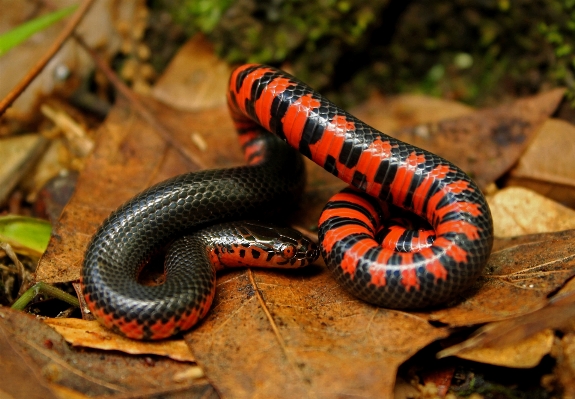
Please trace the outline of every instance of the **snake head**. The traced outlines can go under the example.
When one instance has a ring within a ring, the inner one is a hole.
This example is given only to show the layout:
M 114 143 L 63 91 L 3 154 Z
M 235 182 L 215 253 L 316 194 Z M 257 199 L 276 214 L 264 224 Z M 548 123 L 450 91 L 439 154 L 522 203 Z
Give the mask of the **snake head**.
M 320 253 L 317 244 L 297 230 L 287 227 L 282 227 L 260 222 L 244 222 L 244 238 L 250 242 L 250 249 L 258 251 L 265 255 L 266 267 L 291 268 L 297 268 L 306 266 L 312 263 L 318 259 Z

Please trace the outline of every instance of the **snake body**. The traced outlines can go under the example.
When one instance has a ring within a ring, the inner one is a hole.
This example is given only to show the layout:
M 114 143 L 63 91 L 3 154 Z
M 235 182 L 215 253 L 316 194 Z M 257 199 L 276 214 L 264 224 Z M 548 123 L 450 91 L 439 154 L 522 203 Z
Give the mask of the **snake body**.
M 157 287 L 143 287 L 135 281 L 139 268 L 160 247 L 182 232 L 199 229 L 219 221 L 246 217 L 259 219 L 282 212 L 298 199 L 304 182 L 302 161 L 297 152 L 284 145 L 279 139 L 350 185 L 328 202 L 319 220 L 319 237 L 321 252 L 327 266 L 340 284 L 357 297 L 380 306 L 396 308 L 420 308 L 442 303 L 455 297 L 472 284 L 482 272 L 491 250 L 493 235 L 491 215 L 485 199 L 476 184 L 455 165 L 431 153 L 387 136 L 347 113 L 289 74 L 271 67 L 259 65 L 245 65 L 234 70 L 230 79 L 228 105 L 249 165 L 231 169 L 199 172 L 179 176 L 146 190 L 113 213 L 96 233 L 87 251 L 82 274 L 84 295 L 91 310 L 103 323 L 131 337 L 156 339 L 189 328 L 206 314 L 213 296 L 198 295 L 194 284 L 214 286 L 213 277 L 193 273 L 173 278 L 167 270 L 166 283 Z M 402 234 L 395 233 L 394 239 L 382 237 L 390 228 L 385 223 L 390 207 L 398 207 L 417 215 L 429 223 L 435 233 L 411 233 L 409 241 L 420 243 L 414 247 L 397 241 Z

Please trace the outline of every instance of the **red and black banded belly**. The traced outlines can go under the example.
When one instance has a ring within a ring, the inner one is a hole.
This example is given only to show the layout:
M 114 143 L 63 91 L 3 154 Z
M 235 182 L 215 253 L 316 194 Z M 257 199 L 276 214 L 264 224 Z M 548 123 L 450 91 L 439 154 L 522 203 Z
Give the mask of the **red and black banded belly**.
M 228 99 L 234 120 L 240 126 L 260 125 L 274 133 L 319 165 L 354 187 L 334 196 L 326 206 L 319 222 L 319 235 L 322 254 L 328 267 L 342 285 L 359 298 L 378 305 L 399 308 L 417 308 L 441 303 L 455 297 L 475 281 L 482 271 L 490 254 L 493 239 L 491 214 L 484 197 L 474 182 L 455 165 L 433 154 L 390 137 L 367 125 L 330 102 L 301 82 L 282 71 L 262 65 L 246 65 L 236 69 L 232 74 Z M 382 203 L 389 203 L 423 217 L 433 228 L 436 234 L 427 239 L 432 245 L 423 245 L 414 252 L 405 252 L 380 245 L 375 236 L 384 229 Z

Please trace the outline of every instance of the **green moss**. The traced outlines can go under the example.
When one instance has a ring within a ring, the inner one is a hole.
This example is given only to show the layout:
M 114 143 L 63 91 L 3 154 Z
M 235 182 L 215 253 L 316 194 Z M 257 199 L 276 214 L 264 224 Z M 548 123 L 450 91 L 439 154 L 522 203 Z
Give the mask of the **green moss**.
M 333 64 L 344 55 L 345 51 L 365 39 L 365 34 L 374 24 L 387 0 L 321 0 L 315 1 L 293 0 L 275 0 L 267 1 L 245 0 L 181 0 L 164 2 L 170 6 L 175 19 L 187 29 L 190 34 L 200 31 L 209 35 L 220 54 L 232 63 L 253 62 L 279 64 L 289 60 L 298 75 L 319 87 L 327 85 L 333 72 Z
M 373 88 L 386 92 L 415 91 L 448 97 L 475 104 L 501 101 L 501 96 L 529 94 L 554 85 L 567 86 L 571 97 L 575 99 L 575 0 L 458 0 L 430 2 L 423 1 L 359 0 L 259 0 L 163 0 L 162 4 L 169 4 L 175 19 L 192 34 L 199 31 L 206 33 L 214 43 L 219 54 L 232 63 L 257 62 L 279 65 L 287 63 L 297 76 L 346 105 L 366 96 Z

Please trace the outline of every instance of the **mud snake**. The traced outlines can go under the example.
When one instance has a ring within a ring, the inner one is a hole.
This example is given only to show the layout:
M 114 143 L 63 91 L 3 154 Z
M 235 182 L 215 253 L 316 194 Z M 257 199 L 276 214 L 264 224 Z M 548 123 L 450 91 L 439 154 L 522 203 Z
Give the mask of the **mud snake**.
M 255 223 L 247 226 L 226 223 L 223 230 L 213 224 L 247 218 L 262 220 L 283 214 L 300 198 L 305 178 L 302 154 L 351 186 L 329 200 L 319 220 L 319 240 L 322 254 L 327 266 L 340 284 L 358 298 L 380 306 L 394 308 L 420 308 L 440 304 L 454 298 L 473 283 L 482 272 L 492 247 L 492 221 L 488 206 L 479 188 L 466 174 L 453 164 L 433 154 L 385 135 L 355 118 L 285 72 L 264 65 L 243 65 L 232 72 L 228 94 L 228 104 L 248 165 L 231 169 L 211 170 L 180 175 L 146 190 L 113 212 L 98 230 L 88 247 L 81 274 L 83 293 L 90 310 L 103 324 L 131 338 L 160 339 L 190 328 L 208 313 L 215 292 L 215 270 L 221 268 L 235 255 L 238 265 L 251 264 L 257 251 L 246 250 L 268 225 Z M 265 238 L 263 254 L 255 256 L 256 266 L 264 258 L 281 256 L 284 251 L 291 252 L 283 263 L 292 267 L 306 265 L 317 258 L 317 251 L 309 241 L 291 231 L 275 232 L 270 226 L 271 238 Z M 144 263 L 162 247 L 175 240 L 166 254 L 166 281 L 161 285 L 145 286 L 138 283 L 137 276 Z M 385 224 L 385 219 L 397 206 L 428 221 L 435 232 L 394 230 Z M 236 243 L 230 241 L 233 237 L 253 241 Z M 174 239 L 184 233 L 192 233 L 183 238 Z M 270 251 L 275 244 L 280 253 Z

